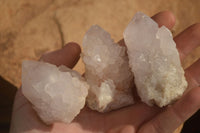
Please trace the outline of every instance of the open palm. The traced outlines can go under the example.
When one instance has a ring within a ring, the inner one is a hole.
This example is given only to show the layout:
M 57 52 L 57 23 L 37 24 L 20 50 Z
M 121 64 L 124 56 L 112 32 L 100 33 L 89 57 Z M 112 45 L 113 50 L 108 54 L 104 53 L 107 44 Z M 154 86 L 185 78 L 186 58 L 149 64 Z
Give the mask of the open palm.
M 140 101 L 136 94 L 136 104 L 114 111 L 107 113 L 99 113 L 95 111 L 90 110 L 89 108 L 85 107 L 72 123 L 68 124 L 62 123 L 55 123 L 51 126 L 45 125 L 38 117 L 35 112 L 32 108 L 31 105 L 22 94 L 20 90 L 17 92 L 14 105 L 12 117 L 12 121 L 10 131 L 12 133 L 105 133 L 103 132 L 110 133 L 169 133 L 173 132 L 176 128 L 186 120 L 200 108 L 200 64 L 200 59 L 185 70 L 187 80 L 189 84 L 187 91 L 182 98 L 172 105 L 162 109 L 155 107 L 150 107 Z M 63 64 L 71 68 L 76 64 L 80 56 L 81 51 L 79 46 L 75 43 L 68 43 L 65 47 L 59 50 L 46 54 L 42 56 L 41 60 L 57 65 Z M 180 55 L 181 61 L 194 49 L 200 44 L 200 24 L 195 24 L 184 31 L 174 38 Z M 152 17 L 159 25 L 159 26 L 164 25 L 170 29 L 174 26 L 175 22 L 174 16 L 170 12 L 166 11 L 165 12 L 161 12 Z M 119 42 L 123 45 L 123 40 Z

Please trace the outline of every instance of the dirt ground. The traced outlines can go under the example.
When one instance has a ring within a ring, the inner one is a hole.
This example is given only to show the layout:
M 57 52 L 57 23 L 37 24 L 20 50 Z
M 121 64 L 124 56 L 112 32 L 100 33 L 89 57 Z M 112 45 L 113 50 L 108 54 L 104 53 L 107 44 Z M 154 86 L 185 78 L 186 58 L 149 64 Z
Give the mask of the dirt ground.
M 21 62 L 24 60 L 37 60 L 45 52 L 46 52 L 61 48 L 65 44 L 70 41 L 78 42 L 81 46 L 84 34 L 91 25 L 98 24 L 111 34 L 111 35 L 116 42 L 121 39 L 123 31 L 131 19 L 137 11 L 141 11 L 151 16 L 160 11 L 169 10 L 175 14 L 176 18 L 176 24 L 173 29 L 173 35 L 176 35 L 189 26 L 200 21 L 200 1 L 198 0 L 145 0 L 0 0 L 0 75 L 7 80 L 16 86 L 19 87 L 21 83 Z M 188 67 L 192 63 L 200 57 L 200 48 L 197 48 L 183 63 L 184 68 Z M 81 59 L 74 69 L 82 73 L 84 72 L 84 68 Z

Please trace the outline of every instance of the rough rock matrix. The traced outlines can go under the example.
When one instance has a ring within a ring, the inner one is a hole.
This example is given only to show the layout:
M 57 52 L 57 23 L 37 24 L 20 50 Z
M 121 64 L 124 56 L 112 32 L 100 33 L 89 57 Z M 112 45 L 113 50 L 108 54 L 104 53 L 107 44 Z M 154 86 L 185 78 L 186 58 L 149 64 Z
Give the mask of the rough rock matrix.
M 105 31 L 100 27 L 96 25 L 94 25 L 87 31 L 84 37 L 83 42 L 83 49 L 82 58 L 85 65 L 86 72 L 85 73 L 85 77 L 87 81 L 90 86 L 89 93 L 87 99 L 87 103 L 90 108 L 97 111 L 101 112 L 105 112 L 120 108 L 134 103 L 131 88 L 133 84 L 133 76 L 128 64 L 128 57 L 126 53 L 126 48 L 117 44 L 111 39 L 110 34 Z
M 36 111 L 41 119 L 47 124 L 51 124 L 54 122 L 63 122 L 67 123 L 71 122 L 84 106 L 86 97 L 88 93 L 88 89 L 89 87 L 87 83 L 83 79 L 80 74 L 64 66 L 57 67 L 54 65 L 48 63 L 33 61 L 24 61 L 22 65 L 22 92 L 27 99 L 33 104 L 33 107 Z
M 143 101 L 149 105 L 156 104 L 161 107 L 166 105 L 174 101 L 180 97 L 183 93 L 187 87 L 187 83 L 184 76 L 184 71 L 181 65 L 178 52 L 176 48 L 176 45 L 173 39 L 171 32 L 164 26 L 159 28 L 156 22 L 155 22 L 149 17 L 144 14 L 139 12 L 134 17 L 127 27 L 124 32 L 124 39 L 128 50 L 129 62 L 131 68 L 135 78 L 134 78 L 137 88 L 139 95 Z

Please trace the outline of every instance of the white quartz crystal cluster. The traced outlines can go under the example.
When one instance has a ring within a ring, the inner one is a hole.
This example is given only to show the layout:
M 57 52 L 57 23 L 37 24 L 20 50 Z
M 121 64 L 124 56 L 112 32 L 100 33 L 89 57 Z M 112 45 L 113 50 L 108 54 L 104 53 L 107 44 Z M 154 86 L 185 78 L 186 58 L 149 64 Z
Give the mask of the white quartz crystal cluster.
M 64 66 L 57 67 L 57 66 L 48 63 L 32 61 L 24 61 L 22 65 L 22 92 L 26 97 L 33 105 L 33 107 L 37 112 L 40 118 L 47 124 L 51 124 L 54 122 L 63 122 L 67 123 L 71 122 L 84 106 L 86 97 L 88 93 L 88 89 L 89 87 L 80 74 Z
M 97 110 L 101 112 L 105 112 L 120 108 L 134 103 L 132 93 L 133 79 L 133 75 L 130 68 L 129 69 L 128 58 L 125 46 L 121 46 L 113 41 L 110 36 L 110 34 L 105 31 L 101 27 L 94 25 L 87 31 L 84 37 L 83 42 L 83 49 L 82 58 L 85 65 L 85 77 L 89 85 L 90 85 L 89 94 L 87 98 L 87 103 L 90 108 L 94 110 Z
M 105 31 L 100 27 L 96 25 L 92 26 L 86 33 L 83 40 L 83 53 L 81 54 L 86 70 L 83 78 L 79 73 L 78 73 L 64 66 L 56 66 L 48 63 L 33 61 L 24 61 L 22 65 L 22 92 L 26 98 L 30 101 L 41 119 L 47 124 L 51 124 L 54 122 L 61 122 L 70 123 L 84 106 L 86 101 L 88 106 L 92 109 L 101 112 L 106 112 L 130 105 L 134 103 L 132 88 L 135 82 L 138 93 L 142 101 L 150 105 L 156 104 L 161 107 L 168 105 L 179 98 L 183 93 L 187 86 L 187 83 L 184 76 L 184 72 L 181 65 L 176 45 L 170 32 L 167 28 L 163 26 L 160 29 L 156 23 L 149 17 L 142 13 L 137 13 L 133 19 L 128 25 L 124 33 L 124 38 L 127 48 L 116 43 L 111 39 L 110 34 Z
M 124 32 L 124 39 L 128 50 L 129 62 L 131 69 L 134 74 L 134 78 L 138 93 L 141 98 L 143 102 L 147 103 L 149 105 L 156 104 L 161 107 L 166 105 L 178 99 L 183 93 L 187 86 L 187 83 L 184 76 L 184 70 L 182 69 L 177 49 L 171 33 L 165 26 L 159 28 L 157 23 L 155 22 L 149 17 L 144 14 L 139 12 L 134 17 L 127 27 Z

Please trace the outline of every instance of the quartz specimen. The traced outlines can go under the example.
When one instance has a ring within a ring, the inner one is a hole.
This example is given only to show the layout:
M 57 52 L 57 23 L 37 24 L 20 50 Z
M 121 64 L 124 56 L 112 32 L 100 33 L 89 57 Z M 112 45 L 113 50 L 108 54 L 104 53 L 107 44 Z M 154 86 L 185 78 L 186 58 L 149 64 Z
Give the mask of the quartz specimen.
M 140 12 L 134 16 L 134 17 L 127 27 L 124 32 L 124 39 L 128 50 L 129 62 L 131 69 L 134 74 L 134 78 L 138 93 L 141 98 L 143 102 L 147 103 L 149 105 L 156 104 L 161 107 L 165 106 L 165 105 L 169 104 L 179 98 L 183 93 L 187 86 L 187 83 L 184 76 L 184 71 L 181 65 L 178 52 L 176 48 L 176 45 L 173 39 L 171 32 L 164 26 L 159 28 L 156 22 L 154 22 L 151 18 Z
M 33 107 L 36 111 L 40 118 L 47 124 L 51 124 L 54 122 L 63 122 L 67 123 L 71 122 L 74 118 L 80 111 L 84 107 L 86 98 L 88 91 L 89 86 L 88 85 L 81 76 L 80 74 L 64 66 L 57 67 L 57 66 L 48 63 L 33 61 L 24 61 L 22 65 L 22 92 L 27 99 L 32 103 Z
M 133 84 L 133 76 L 128 64 L 128 57 L 126 53 L 126 48 L 117 44 L 111 39 L 110 34 L 105 31 L 100 27 L 96 25 L 94 25 L 87 31 L 84 37 L 83 42 L 83 49 L 82 58 L 85 65 L 86 72 L 85 73 L 85 77 L 87 81 L 90 86 L 89 93 L 87 99 L 87 103 L 90 108 L 97 111 L 101 112 L 105 112 L 120 108 L 134 103 L 131 88 Z

